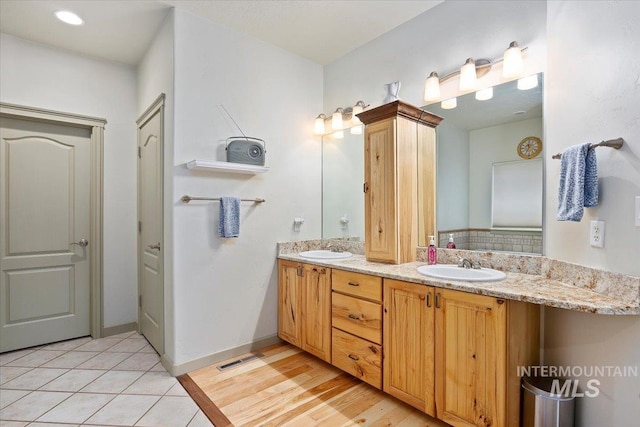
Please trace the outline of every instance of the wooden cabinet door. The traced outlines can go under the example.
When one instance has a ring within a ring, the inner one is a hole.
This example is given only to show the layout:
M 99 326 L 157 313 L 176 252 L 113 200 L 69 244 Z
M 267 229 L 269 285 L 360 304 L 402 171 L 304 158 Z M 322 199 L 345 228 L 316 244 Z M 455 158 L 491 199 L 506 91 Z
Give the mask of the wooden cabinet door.
M 278 334 L 280 338 L 296 346 L 300 347 L 301 343 L 301 299 L 302 297 L 301 292 L 300 278 L 298 274 L 300 264 L 292 261 L 280 260 L 279 265 L 278 310 Z
M 302 293 L 302 349 L 328 362 L 332 361 L 331 360 L 331 269 L 305 264 L 303 264 Z
M 366 259 L 374 261 L 391 262 L 395 263 L 398 259 L 398 247 L 397 234 L 398 224 L 396 212 L 396 143 L 395 139 L 396 119 L 388 119 L 366 126 L 365 131 L 365 245 Z
M 436 397 L 437 417 L 453 426 L 482 426 L 505 427 L 506 378 L 506 303 L 496 298 L 443 289 L 436 289 Z
M 384 278 L 384 309 L 383 338 L 384 360 L 383 366 L 384 376 L 384 391 L 417 408 L 435 417 L 434 380 L 434 307 L 433 288 Z

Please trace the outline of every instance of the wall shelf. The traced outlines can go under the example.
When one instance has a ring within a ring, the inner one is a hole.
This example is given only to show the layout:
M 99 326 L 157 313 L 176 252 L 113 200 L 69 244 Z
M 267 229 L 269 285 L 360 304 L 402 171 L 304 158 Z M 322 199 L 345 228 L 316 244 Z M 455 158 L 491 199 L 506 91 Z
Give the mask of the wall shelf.
M 194 159 L 196 160 L 189 161 L 186 165 L 189 170 L 194 170 L 216 172 L 240 173 L 243 174 L 253 174 L 264 173 L 268 171 L 270 167 L 238 163 L 204 160 Z

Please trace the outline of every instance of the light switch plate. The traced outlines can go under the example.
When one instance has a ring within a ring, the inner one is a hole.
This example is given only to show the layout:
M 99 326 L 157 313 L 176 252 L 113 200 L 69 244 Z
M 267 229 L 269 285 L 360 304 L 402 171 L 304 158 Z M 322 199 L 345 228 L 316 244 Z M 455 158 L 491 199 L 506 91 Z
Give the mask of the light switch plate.
M 590 234 L 590 243 L 592 247 L 602 248 L 604 247 L 605 225 L 605 221 L 599 221 L 593 220 L 595 221 L 591 221 Z
M 636 227 L 640 227 L 640 196 L 636 196 L 635 199 L 635 225 Z

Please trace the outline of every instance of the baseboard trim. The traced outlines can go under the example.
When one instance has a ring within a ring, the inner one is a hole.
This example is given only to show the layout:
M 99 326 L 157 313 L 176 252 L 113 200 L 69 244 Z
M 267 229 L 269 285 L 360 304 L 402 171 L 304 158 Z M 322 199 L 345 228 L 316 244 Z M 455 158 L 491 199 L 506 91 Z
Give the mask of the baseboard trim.
M 272 335 L 253 342 L 202 357 L 180 364 L 174 364 L 171 360 L 164 356 L 161 357 L 161 363 L 173 377 L 178 377 L 187 373 L 216 363 L 224 360 L 245 354 L 266 347 L 283 342 L 277 335 Z
M 138 326 L 137 322 L 133 322 L 124 324 L 108 327 L 103 328 L 102 336 L 107 337 L 124 333 L 138 330 Z

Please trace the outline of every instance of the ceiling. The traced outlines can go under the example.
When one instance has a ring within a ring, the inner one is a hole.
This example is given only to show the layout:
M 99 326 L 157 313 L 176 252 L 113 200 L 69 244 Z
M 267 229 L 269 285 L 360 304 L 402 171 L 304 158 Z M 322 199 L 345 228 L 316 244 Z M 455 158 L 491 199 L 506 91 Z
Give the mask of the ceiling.
M 0 32 L 36 42 L 107 60 L 133 65 L 140 61 L 169 10 L 173 6 L 201 17 L 238 30 L 320 64 L 327 64 L 443 2 L 443 0 L 345 0 L 340 1 L 310 0 L 301 1 L 277 0 L 194 1 L 190 0 L 130 0 L 126 1 L 106 0 L 81 1 L 73 0 L 1 0 L 0 5 Z M 85 20 L 85 25 L 78 27 L 69 26 L 58 21 L 53 17 L 53 12 L 60 9 L 73 10 Z

